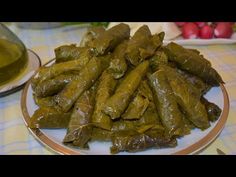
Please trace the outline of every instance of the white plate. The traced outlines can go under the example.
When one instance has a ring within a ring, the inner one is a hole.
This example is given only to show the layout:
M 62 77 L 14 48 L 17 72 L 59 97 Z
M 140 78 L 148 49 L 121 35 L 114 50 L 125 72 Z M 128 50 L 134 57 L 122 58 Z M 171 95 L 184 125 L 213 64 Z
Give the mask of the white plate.
M 7 95 L 16 91 L 21 88 L 22 88 L 23 85 L 34 75 L 36 70 L 41 66 L 41 61 L 39 57 L 36 53 L 31 50 L 28 49 L 27 51 L 28 53 L 28 62 L 26 67 L 24 71 L 19 76 L 15 78 L 11 81 L 1 86 L 0 87 L 0 97 Z
M 182 45 L 210 45 L 227 44 L 232 44 L 236 43 L 236 33 L 234 33 L 231 38 L 227 39 L 220 38 L 206 39 L 184 39 L 181 37 L 175 38 L 177 39 L 169 40 L 164 40 L 164 45 L 166 45 L 170 42 L 174 42 L 179 44 Z
M 222 84 L 221 87 L 217 87 L 213 88 L 207 93 L 206 98 L 210 101 L 215 103 L 223 110 L 221 115 L 219 119 L 215 122 L 211 123 L 211 127 L 204 131 L 197 129 L 192 130 L 191 134 L 178 139 L 178 146 L 174 148 L 152 149 L 140 152 L 134 153 L 129 153 L 123 152 L 118 154 L 135 154 L 140 155 L 144 154 L 148 155 L 153 154 L 188 154 L 195 153 L 205 147 L 215 139 L 219 134 L 222 130 L 224 126 L 227 119 L 229 108 L 229 101 L 227 93 L 224 86 Z M 34 112 L 38 107 L 34 102 L 32 95 L 33 92 L 31 86 L 30 80 L 26 85 L 23 91 L 21 101 L 21 105 L 24 121 L 29 130 L 35 137 L 40 142 L 54 151 L 61 154 L 86 154 L 90 155 L 95 154 L 110 154 L 110 149 L 111 143 L 105 142 L 95 142 L 89 143 L 90 150 L 82 150 L 66 146 L 62 142 L 63 139 L 66 133 L 66 129 L 32 129 L 28 127 L 29 121 Z

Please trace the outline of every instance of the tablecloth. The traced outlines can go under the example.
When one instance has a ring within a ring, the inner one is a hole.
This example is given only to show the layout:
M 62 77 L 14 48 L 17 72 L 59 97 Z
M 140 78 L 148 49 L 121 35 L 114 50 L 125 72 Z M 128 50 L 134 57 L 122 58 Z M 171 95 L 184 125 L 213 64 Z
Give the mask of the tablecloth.
M 190 46 L 201 51 L 205 57 L 211 61 L 213 66 L 220 74 L 225 82 L 225 86 L 228 92 L 230 101 L 230 109 L 228 119 L 224 129 L 216 140 L 199 154 L 216 154 L 216 147 L 228 154 L 236 154 L 236 117 L 235 119 L 236 111 L 236 44 L 232 44 L 230 45 L 221 45 L 199 46 Z M 20 91 L 5 97 L 0 98 L 0 154 L 56 154 L 39 143 L 30 133 L 27 129 L 23 121 L 20 105 L 21 91 Z M 54 48 L 64 44 L 79 43 L 81 37 L 86 30 L 86 28 L 81 28 L 76 26 L 70 27 L 65 27 L 42 30 L 34 30 L 17 28 L 14 24 L 8 24 L 9 28 L 18 35 L 28 48 L 36 52 L 40 57 L 43 64 L 54 57 Z

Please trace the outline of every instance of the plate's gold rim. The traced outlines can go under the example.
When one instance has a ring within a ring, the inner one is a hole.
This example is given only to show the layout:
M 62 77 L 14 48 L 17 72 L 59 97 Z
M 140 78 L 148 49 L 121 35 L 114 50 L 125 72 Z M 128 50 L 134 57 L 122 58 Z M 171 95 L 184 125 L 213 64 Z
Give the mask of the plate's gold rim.
M 40 143 L 47 147 L 53 151 L 60 154 L 71 155 L 80 155 L 81 153 L 70 148 L 62 145 L 55 142 L 44 134 L 40 129 L 33 129 L 28 127 L 30 118 L 27 108 L 26 104 L 27 92 L 30 85 L 32 79 L 35 75 L 38 72 L 35 72 L 35 73 L 27 83 L 24 88 L 22 93 L 21 100 L 21 108 L 23 116 L 23 119 L 28 129 Z M 220 118 L 215 126 L 208 134 L 198 141 L 184 149 L 183 149 L 172 154 L 173 155 L 184 155 L 198 152 L 204 148 L 210 143 L 216 139 L 216 138 L 220 133 L 224 127 L 225 123 L 226 123 L 229 111 L 229 99 L 228 94 L 223 84 L 220 84 L 220 87 L 223 93 L 224 102 L 223 111 Z M 56 59 L 52 59 L 44 65 L 44 66 L 50 63 Z

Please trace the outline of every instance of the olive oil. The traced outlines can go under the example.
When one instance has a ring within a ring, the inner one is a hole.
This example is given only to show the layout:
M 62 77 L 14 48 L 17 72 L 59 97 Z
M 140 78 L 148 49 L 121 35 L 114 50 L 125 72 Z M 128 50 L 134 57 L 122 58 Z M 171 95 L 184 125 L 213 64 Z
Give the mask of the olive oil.
M 28 57 L 25 48 L 19 45 L 4 39 L 0 39 L 0 85 L 2 85 L 8 82 L 13 79 L 21 73 L 24 69 L 25 68 L 28 61 Z

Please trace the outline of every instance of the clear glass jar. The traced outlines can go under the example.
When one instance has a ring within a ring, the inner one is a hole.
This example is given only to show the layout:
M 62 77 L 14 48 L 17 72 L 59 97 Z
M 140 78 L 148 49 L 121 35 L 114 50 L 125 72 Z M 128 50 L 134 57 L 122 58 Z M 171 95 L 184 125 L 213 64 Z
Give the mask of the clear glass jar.
M 5 24 L 0 23 L 0 85 L 2 85 L 8 82 L 13 79 L 23 71 L 27 65 L 28 59 L 27 51 L 25 46 L 19 38 L 8 28 L 4 25 Z

